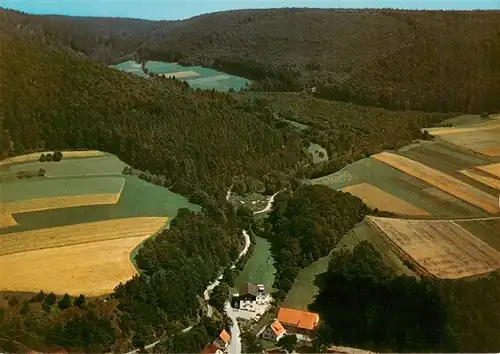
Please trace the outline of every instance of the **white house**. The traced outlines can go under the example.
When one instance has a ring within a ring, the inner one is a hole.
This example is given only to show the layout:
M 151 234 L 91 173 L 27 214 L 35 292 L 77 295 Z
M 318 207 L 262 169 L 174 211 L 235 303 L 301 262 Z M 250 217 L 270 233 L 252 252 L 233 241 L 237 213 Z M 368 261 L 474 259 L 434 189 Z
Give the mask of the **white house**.
M 266 289 L 264 285 L 260 284 L 257 285 L 249 283 L 247 283 L 239 288 L 239 293 L 233 295 L 233 299 L 231 302 L 233 307 L 248 311 L 255 312 L 263 306 L 268 305 L 271 299 L 269 293 Z

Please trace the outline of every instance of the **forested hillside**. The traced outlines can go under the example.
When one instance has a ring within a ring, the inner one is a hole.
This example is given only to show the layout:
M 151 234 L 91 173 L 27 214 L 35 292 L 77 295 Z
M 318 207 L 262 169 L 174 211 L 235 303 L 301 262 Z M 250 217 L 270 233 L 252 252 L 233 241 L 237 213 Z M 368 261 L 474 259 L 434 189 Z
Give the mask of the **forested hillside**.
M 426 278 L 418 279 L 406 276 L 397 276 L 383 262 L 380 254 L 365 240 L 351 252 L 345 251 L 333 254 L 327 273 L 321 278 L 322 288 L 311 309 L 319 312 L 324 321 L 319 330 L 316 343 L 319 347 L 333 344 L 357 347 L 383 352 L 497 352 L 500 347 L 500 322 L 498 318 L 498 306 L 500 298 L 499 284 L 500 278 L 496 273 L 481 279 L 450 280 L 446 281 Z
M 465 111 L 470 112 L 495 111 L 500 109 L 497 97 L 500 92 L 500 64 L 494 59 L 500 55 L 500 11 L 433 11 L 298 9 L 272 9 L 268 10 L 244 10 L 221 12 L 194 17 L 183 21 L 146 21 L 126 19 L 74 18 L 59 16 L 27 16 L 11 11 L 7 12 L 8 16 L 21 30 L 60 48 L 69 48 L 101 62 L 110 63 L 131 58 L 156 59 L 214 67 L 255 80 L 254 89 L 266 91 L 299 91 L 316 87 L 318 97 L 396 109 L 409 109 L 447 112 Z
M 500 12 L 465 12 L 362 10 L 273 9 L 220 12 L 191 18 L 162 31 L 140 46 L 139 53 L 154 56 L 217 67 L 261 81 L 257 89 L 268 91 L 295 91 L 317 87 L 319 96 L 327 98 L 390 108 L 435 111 L 471 111 L 476 112 L 500 109 L 497 98 L 500 92 L 500 63 L 496 59 L 500 54 Z
M 72 53 L 105 63 L 112 63 L 126 60 L 133 57 L 136 49 L 145 41 L 154 36 L 155 32 L 161 28 L 166 28 L 175 22 L 161 21 L 154 21 L 118 18 L 97 18 L 73 17 L 50 15 L 29 15 L 14 11 L 4 11 L 0 9 L 0 16 L 16 26 L 22 35 L 38 39 L 49 45 L 62 50 L 68 50 Z
M 232 176 L 241 175 L 261 179 L 268 174 L 294 174 L 304 156 L 298 134 L 272 127 L 241 108 L 238 102 L 230 95 L 208 91 L 193 91 L 181 83 L 171 80 L 156 82 L 127 75 L 91 62 L 79 60 L 47 48 L 37 41 L 26 40 L 15 34 L 2 34 L 0 57 L 0 121 L 2 134 L 0 156 L 23 153 L 39 149 L 87 148 L 111 152 L 133 166 L 166 177 L 166 185 L 186 195 L 200 188 L 208 192 L 221 191 L 231 184 Z

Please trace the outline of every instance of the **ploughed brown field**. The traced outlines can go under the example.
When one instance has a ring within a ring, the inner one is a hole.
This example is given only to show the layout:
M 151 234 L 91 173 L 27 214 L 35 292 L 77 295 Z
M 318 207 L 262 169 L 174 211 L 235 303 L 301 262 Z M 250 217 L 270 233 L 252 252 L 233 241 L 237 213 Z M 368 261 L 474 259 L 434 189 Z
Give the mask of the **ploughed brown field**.
M 368 222 L 376 229 L 387 238 L 388 242 L 401 257 L 411 260 L 421 273 L 445 279 L 455 279 L 488 273 L 494 271 L 500 267 L 500 252 L 479 239 L 453 221 L 449 220 L 409 220 L 373 217 L 368 217 Z

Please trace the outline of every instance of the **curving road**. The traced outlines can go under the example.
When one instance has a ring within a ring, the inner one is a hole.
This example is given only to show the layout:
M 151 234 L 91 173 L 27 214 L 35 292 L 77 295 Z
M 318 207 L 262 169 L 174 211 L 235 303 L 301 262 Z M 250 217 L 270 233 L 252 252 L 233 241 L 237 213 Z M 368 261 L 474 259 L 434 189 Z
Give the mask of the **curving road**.
M 259 214 L 268 212 L 272 209 L 272 205 L 277 194 L 278 194 L 284 190 L 282 190 L 273 194 L 269 199 L 268 203 L 265 208 L 264 208 L 260 210 L 253 213 L 255 214 Z

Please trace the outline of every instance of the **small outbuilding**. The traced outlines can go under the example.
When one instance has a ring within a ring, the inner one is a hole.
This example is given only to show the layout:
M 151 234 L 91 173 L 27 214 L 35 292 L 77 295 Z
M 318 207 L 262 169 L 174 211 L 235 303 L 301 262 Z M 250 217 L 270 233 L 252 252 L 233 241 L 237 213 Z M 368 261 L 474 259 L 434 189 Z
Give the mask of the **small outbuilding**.
M 261 336 L 263 339 L 277 342 L 281 339 L 286 332 L 285 328 L 284 328 L 280 322 L 276 319 L 269 327 L 265 329 Z

